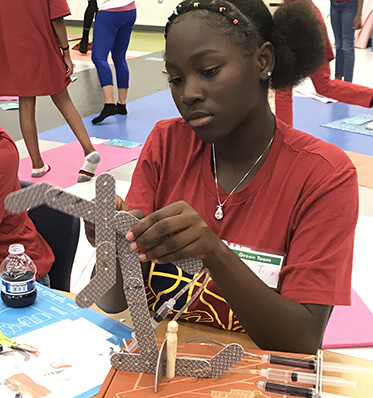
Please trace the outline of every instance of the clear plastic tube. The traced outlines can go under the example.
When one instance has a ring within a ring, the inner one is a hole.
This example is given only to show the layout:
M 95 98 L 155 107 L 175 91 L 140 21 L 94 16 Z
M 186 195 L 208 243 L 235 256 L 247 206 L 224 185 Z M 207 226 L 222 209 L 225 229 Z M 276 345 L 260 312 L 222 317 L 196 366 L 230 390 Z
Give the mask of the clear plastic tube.
M 316 385 L 317 374 L 313 373 L 297 372 L 289 370 L 277 369 L 271 368 L 266 369 L 260 369 L 260 375 L 269 379 L 288 382 L 298 382 L 312 385 Z M 352 381 L 341 378 L 328 376 L 322 376 L 322 384 L 331 386 L 340 387 L 345 387 L 356 388 L 356 381 Z
M 329 393 L 323 392 L 321 394 L 321 398 L 352 398 L 352 397 L 336 394 Z
M 373 374 L 373 370 L 371 368 L 367 368 L 356 365 L 350 365 L 341 363 L 327 362 L 323 362 L 323 370 L 326 371 L 334 372 L 347 373 L 357 373 L 371 375 Z
M 200 294 L 203 290 L 204 288 L 207 284 L 210 277 L 210 275 L 209 271 L 205 270 L 198 275 L 198 278 L 194 278 L 193 280 L 197 280 L 198 279 L 204 274 L 205 274 L 205 278 L 201 285 L 191 298 L 179 311 L 172 320 L 177 321 L 185 310 L 187 309 Z

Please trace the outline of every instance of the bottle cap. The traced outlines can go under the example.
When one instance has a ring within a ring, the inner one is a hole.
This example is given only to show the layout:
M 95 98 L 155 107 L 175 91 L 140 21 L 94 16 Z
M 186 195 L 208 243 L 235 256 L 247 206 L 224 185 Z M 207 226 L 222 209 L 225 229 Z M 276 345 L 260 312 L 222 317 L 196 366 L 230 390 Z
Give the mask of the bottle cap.
M 14 244 L 10 245 L 8 250 L 9 254 L 23 254 L 25 252 L 24 247 L 22 244 Z

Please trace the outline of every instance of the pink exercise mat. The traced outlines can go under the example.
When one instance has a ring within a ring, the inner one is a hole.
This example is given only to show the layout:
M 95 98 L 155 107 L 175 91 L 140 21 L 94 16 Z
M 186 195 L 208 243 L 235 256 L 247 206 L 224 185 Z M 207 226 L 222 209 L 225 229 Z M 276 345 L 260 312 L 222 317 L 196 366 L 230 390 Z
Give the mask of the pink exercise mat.
M 356 33 L 355 38 L 355 42 L 354 44 L 356 48 L 360 48 L 364 49 L 366 48 L 373 29 L 373 9 L 368 15 L 363 24 L 362 28 Z
M 78 141 L 72 143 L 66 144 L 43 152 L 42 155 L 44 162 L 50 165 L 51 169 L 47 174 L 40 178 L 31 178 L 31 171 L 32 167 L 30 158 L 28 157 L 20 160 L 19 173 L 18 173 L 20 180 L 30 181 L 36 183 L 45 182 L 63 188 L 68 187 L 77 183 L 78 173 L 84 162 L 84 153 Z M 101 161 L 98 167 L 96 174 L 97 175 L 123 165 L 135 159 L 137 159 L 143 147 L 139 146 L 130 149 L 121 147 L 111 146 L 104 144 L 98 144 L 94 147 L 101 157 Z
M 373 314 L 354 290 L 352 290 L 352 306 L 336 306 L 333 311 L 325 332 L 322 349 L 334 348 L 361 347 L 373 346 Z

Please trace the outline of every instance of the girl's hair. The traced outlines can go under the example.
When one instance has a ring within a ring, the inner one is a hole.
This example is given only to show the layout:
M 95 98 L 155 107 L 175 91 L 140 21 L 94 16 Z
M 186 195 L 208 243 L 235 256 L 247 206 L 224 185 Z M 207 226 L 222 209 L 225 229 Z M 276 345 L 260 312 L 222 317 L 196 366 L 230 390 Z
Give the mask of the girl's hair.
M 324 45 L 324 35 L 321 28 L 321 23 L 312 4 L 305 2 L 293 4 L 286 4 L 279 7 L 273 17 L 262 0 L 202 0 L 198 1 L 192 0 L 184 0 L 176 7 L 165 28 L 166 39 L 170 27 L 178 21 L 178 16 L 191 12 L 197 13 L 211 26 L 224 31 L 227 36 L 246 49 L 246 52 L 250 54 L 255 44 L 260 45 L 268 41 L 273 44 L 275 51 L 275 65 L 270 82 L 272 88 L 276 89 L 294 86 L 317 70 L 325 60 Z

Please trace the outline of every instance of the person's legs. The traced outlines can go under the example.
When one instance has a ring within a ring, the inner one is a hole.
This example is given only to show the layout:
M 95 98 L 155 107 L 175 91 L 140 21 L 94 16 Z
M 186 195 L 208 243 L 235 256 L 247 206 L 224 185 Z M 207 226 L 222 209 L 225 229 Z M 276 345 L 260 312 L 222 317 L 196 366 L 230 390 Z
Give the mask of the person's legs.
M 341 3 L 334 0 L 331 0 L 331 6 L 330 11 L 331 23 L 334 35 L 335 43 L 336 54 L 335 61 L 335 79 L 342 79 L 344 75 L 344 56 L 342 48 L 342 19 L 340 9 L 340 5 Z
M 40 151 L 38 143 L 38 138 L 35 115 L 36 97 L 19 97 L 19 116 L 21 131 L 29 154 L 32 162 L 32 177 L 40 177 L 49 171 L 50 167 L 43 162 Z
M 118 88 L 118 96 L 117 109 L 119 114 L 126 115 L 127 113 L 126 102 L 127 98 L 128 88 Z
M 57 94 L 52 95 L 51 97 L 54 103 L 57 107 L 63 116 L 73 132 L 82 146 L 84 151 L 84 154 L 87 155 L 95 150 L 91 142 L 82 120 L 71 99 L 67 89 L 66 89 L 61 92 Z
M 83 27 L 83 32 L 81 41 L 79 47 L 79 51 L 84 54 L 87 53 L 88 44 L 89 40 L 89 32 L 92 25 L 93 19 L 95 15 L 98 11 L 97 3 L 96 0 L 88 0 L 88 5 L 85 12 L 84 16 Z
M 118 112 L 122 114 L 127 114 L 126 105 L 127 96 L 129 84 L 129 71 L 126 59 L 126 55 L 132 31 L 136 18 L 136 10 L 121 12 L 121 16 L 122 24 L 118 30 L 112 50 L 112 55 L 116 71 L 116 75 L 118 88 Z
M 93 177 L 100 161 L 100 157 L 93 146 L 81 118 L 70 97 L 67 89 L 66 89 L 59 93 L 51 96 L 52 100 L 63 116 L 80 143 L 84 151 L 85 157 L 85 161 L 79 173 L 78 182 L 88 181 Z
M 107 61 L 107 57 L 113 46 L 118 28 L 119 26 L 114 14 L 119 14 L 114 12 L 100 11 L 97 15 L 93 34 L 92 59 L 96 67 L 101 86 L 102 87 L 105 101 L 104 107 L 100 115 L 91 121 L 95 124 L 101 122 L 107 117 L 118 113 L 117 108 L 114 102 L 113 83 L 112 73 L 109 65 Z
M 357 12 L 357 0 L 352 0 L 341 3 L 342 7 L 341 17 L 342 33 L 342 49 L 344 56 L 344 80 L 348 82 L 352 82 L 355 58 L 355 51 L 354 47 L 355 31 L 353 28 L 353 22 Z

